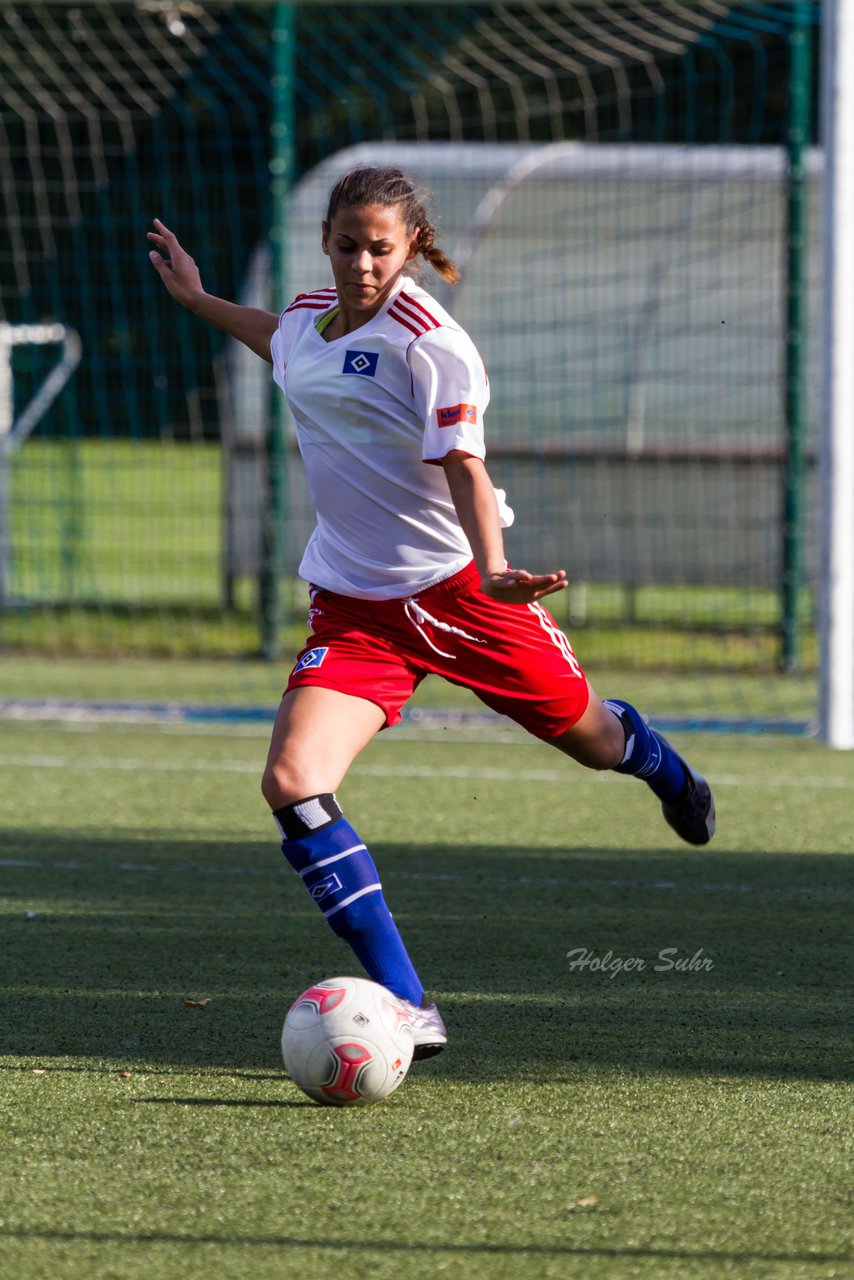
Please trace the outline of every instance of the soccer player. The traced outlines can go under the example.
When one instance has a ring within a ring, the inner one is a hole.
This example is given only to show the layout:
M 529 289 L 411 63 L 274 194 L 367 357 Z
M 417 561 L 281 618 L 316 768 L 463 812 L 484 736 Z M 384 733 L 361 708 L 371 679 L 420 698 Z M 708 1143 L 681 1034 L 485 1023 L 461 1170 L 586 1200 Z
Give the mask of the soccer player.
M 311 584 L 310 635 L 295 663 L 276 717 L 261 789 L 281 832 L 283 853 L 336 933 L 347 941 L 369 976 L 409 1003 L 419 1059 L 441 1051 L 448 1037 L 438 1008 L 427 997 L 388 908 L 370 852 L 342 813 L 335 794 L 353 760 L 380 729 L 397 723 L 403 705 L 428 673 L 472 689 L 482 701 L 589 769 L 613 769 L 642 779 L 660 800 L 666 821 L 689 844 L 706 845 L 715 831 L 714 807 L 709 785 L 627 701 L 600 699 L 589 685 L 567 638 L 540 602 L 568 586 L 564 569 L 539 574 L 506 565 L 502 532 L 514 519 L 503 492 L 494 489 L 484 464 L 484 416 L 490 394 L 484 365 L 471 339 L 414 277 L 421 257 L 450 283 L 459 278 L 455 266 L 434 243 L 434 230 L 414 183 L 396 168 L 360 167 L 343 176 L 331 191 L 320 243 L 330 262 L 334 284 L 299 296 L 278 316 L 206 294 L 196 265 L 162 221 L 148 235 L 151 261 L 171 295 L 195 314 L 240 340 L 270 364 L 292 412 L 318 522 L 304 553 L 299 572 Z

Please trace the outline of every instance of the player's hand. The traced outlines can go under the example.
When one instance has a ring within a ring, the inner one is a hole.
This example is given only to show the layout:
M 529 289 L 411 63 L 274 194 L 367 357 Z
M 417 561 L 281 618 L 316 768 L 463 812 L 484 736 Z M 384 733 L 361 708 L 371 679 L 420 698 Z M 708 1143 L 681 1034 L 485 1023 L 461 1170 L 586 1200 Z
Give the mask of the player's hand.
M 147 233 L 147 238 L 152 247 L 148 257 L 172 297 L 182 305 L 190 307 L 204 292 L 199 271 L 194 260 L 181 246 L 176 236 L 158 219 L 154 219 L 155 230 Z
M 508 569 L 500 573 L 492 573 L 482 579 L 480 588 L 483 593 L 501 602 L 526 604 L 533 603 L 546 596 L 566 589 L 569 584 L 564 570 L 546 574 L 535 575 L 524 570 Z

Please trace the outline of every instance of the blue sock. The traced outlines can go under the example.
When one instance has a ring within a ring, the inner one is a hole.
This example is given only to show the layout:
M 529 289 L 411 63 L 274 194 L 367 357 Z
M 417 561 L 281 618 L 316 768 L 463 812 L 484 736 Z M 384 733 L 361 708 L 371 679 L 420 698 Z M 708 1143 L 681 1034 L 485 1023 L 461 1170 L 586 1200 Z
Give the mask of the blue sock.
M 682 758 L 662 736 L 648 726 L 634 707 L 622 700 L 610 699 L 604 703 L 622 722 L 626 735 L 626 749 L 622 762 L 615 767 L 615 771 L 635 776 L 645 781 L 661 801 L 672 804 L 685 794 L 688 784 L 687 767 Z
M 376 867 L 370 854 L 351 825 L 345 820 L 333 794 L 323 793 L 282 808 L 273 814 L 283 837 L 282 852 L 302 880 L 334 932 L 348 943 L 370 978 L 404 999 L 420 1005 L 423 995 L 423 987 L 411 962 L 384 898 Z

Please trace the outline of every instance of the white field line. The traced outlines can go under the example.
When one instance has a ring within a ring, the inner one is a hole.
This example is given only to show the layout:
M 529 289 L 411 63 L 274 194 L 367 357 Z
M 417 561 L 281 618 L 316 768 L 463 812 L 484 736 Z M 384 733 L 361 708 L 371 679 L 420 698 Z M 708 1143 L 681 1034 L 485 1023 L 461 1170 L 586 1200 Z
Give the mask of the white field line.
M 51 769 L 63 770 L 192 773 L 230 773 L 260 775 L 263 762 L 227 761 L 216 762 L 133 759 L 126 757 L 97 757 L 2 753 L 0 757 L 0 768 Z M 575 768 L 568 759 L 565 767 L 517 770 L 488 767 L 471 767 L 416 765 L 375 765 L 356 762 L 350 772 L 363 776 L 382 778 L 442 778 L 480 781 L 564 783 Z M 709 782 L 716 786 L 748 786 L 773 789 L 816 789 L 843 790 L 853 788 L 854 779 L 838 776 L 776 775 L 772 776 L 708 774 Z M 612 783 L 622 780 L 610 771 L 586 773 L 587 779 Z
M 756 885 L 748 883 L 714 882 L 687 883 L 665 880 L 644 880 L 640 878 L 547 876 L 490 876 L 490 884 L 502 887 L 630 888 L 648 891 L 668 892 L 779 895 L 845 895 L 849 892 L 845 887 L 822 885 L 818 886 Z M 23 859 L 0 859 L 0 870 L 88 871 L 102 875 L 106 871 L 137 874 L 183 874 L 212 877 L 225 876 L 270 877 L 274 875 L 290 879 L 294 874 L 283 864 L 260 867 L 234 866 L 215 867 L 195 864 L 145 863 L 122 861 L 111 864 L 71 860 Z M 419 873 L 397 872 L 392 869 L 385 872 L 384 879 L 390 883 L 401 881 L 472 885 L 476 878 L 453 873 Z M 52 915 L 49 911 L 33 913 L 33 918 Z

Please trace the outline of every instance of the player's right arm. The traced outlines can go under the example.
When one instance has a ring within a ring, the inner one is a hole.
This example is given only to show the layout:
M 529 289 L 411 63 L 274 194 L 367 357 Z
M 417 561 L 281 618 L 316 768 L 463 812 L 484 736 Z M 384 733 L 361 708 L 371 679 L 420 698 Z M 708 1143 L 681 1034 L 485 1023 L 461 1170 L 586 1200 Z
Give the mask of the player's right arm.
M 147 237 L 152 246 L 148 257 L 172 297 L 196 315 L 240 341 L 268 362 L 273 363 L 270 348 L 271 339 L 278 326 L 279 316 L 256 308 L 244 307 L 207 293 L 204 289 L 198 268 L 194 260 L 181 246 L 175 235 L 158 219 L 154 219 L 155 230 L 148 232 Z

